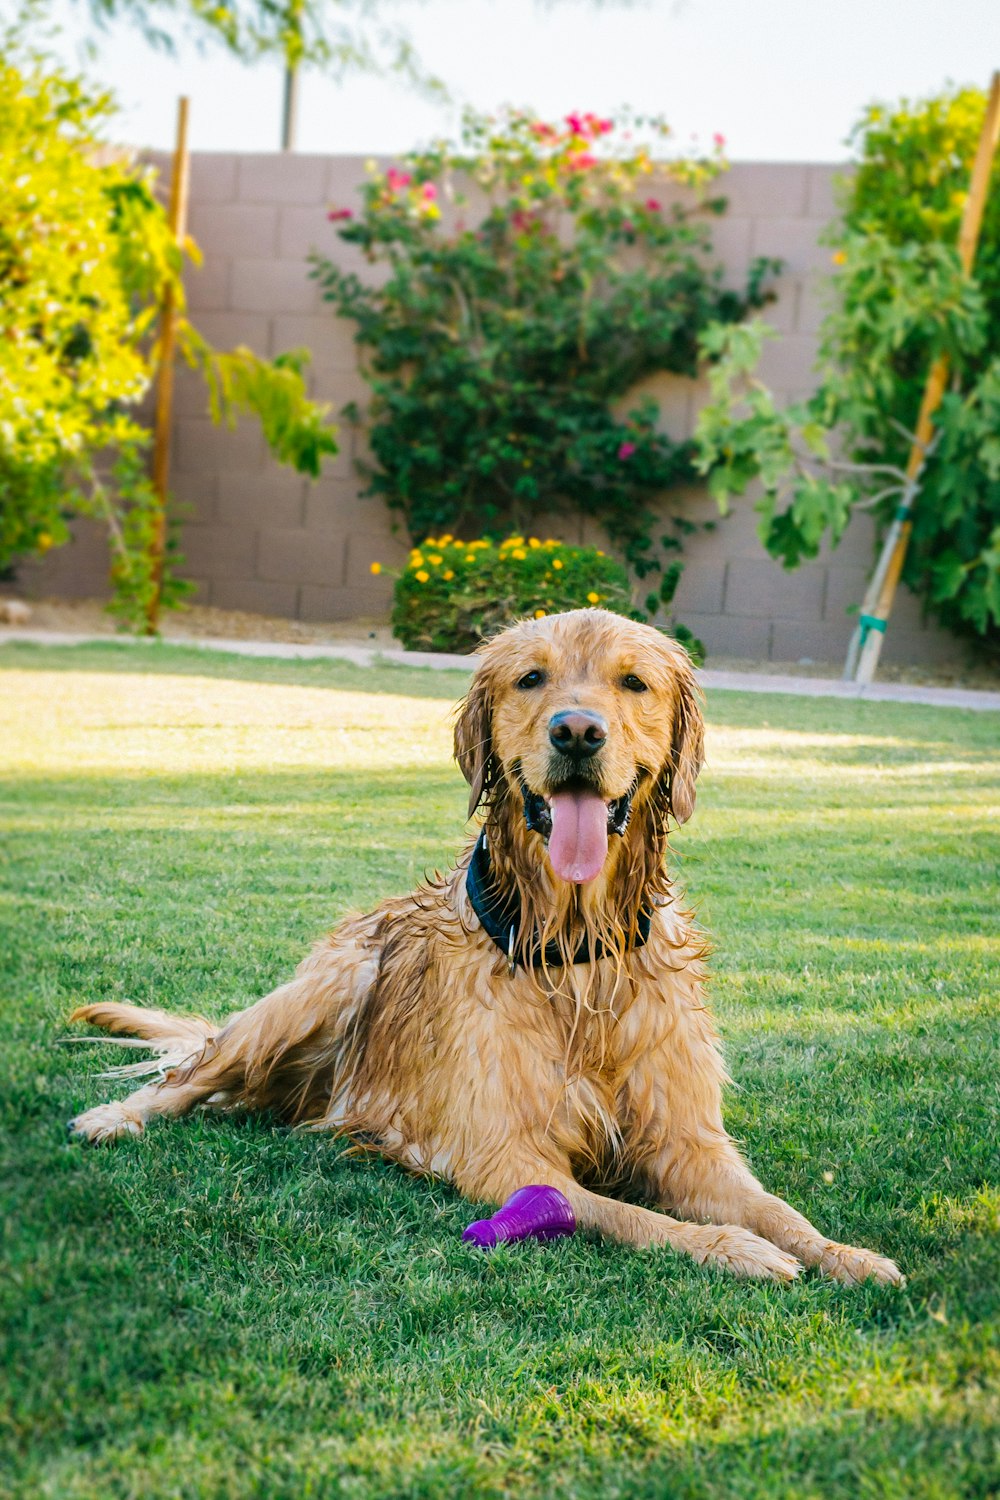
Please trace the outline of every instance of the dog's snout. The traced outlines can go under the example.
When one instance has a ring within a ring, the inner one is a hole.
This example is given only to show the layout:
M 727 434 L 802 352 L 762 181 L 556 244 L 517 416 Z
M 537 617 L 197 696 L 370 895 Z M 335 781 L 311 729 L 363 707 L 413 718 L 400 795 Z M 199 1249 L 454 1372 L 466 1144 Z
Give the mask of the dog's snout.
M 582 760 L 593 756 L 603 745 L 607 737 L 608 727 L 606 721 L 597 713 L 579 708 L 556 713 L 549 721 L 549 739 L 554 748 L 576 760 Z

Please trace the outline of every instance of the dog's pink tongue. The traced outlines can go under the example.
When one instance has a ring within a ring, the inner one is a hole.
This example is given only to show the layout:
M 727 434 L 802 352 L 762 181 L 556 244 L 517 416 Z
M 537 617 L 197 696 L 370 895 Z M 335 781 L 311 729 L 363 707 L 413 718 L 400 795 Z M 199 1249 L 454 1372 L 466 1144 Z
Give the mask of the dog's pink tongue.
M 604 866 L 608 849 L 608 809 L 606 803 L 593 792 L 567 791 L 554 794 L 550 800 L 552 830 L 548 845 L 549 858 L 556 875 L 569 882 L 582 883 L 596 878 Z

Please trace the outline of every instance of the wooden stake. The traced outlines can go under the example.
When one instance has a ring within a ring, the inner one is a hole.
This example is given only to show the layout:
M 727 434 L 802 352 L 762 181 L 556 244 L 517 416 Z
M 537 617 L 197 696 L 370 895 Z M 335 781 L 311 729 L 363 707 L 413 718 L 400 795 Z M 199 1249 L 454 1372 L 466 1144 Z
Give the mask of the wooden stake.
M 912 509 L 919 490 L 919 482 L 934 432 L 933 419 L 946 389 L 949 370 L 947 356 L 941 355 L 934 361 L 929 371 L 907 467 L 907 486 L 889 530 L 861 609 L 860 617 L 847 656 L 844 678 L 868 684 L 873 680 L 912 528 Z M 970 274 L 980 232 L 995 151 L 1000 133 L 1000 71 L 993 78 L 958 239 L 958 247 L 963 273 Z
M 147 604 L 145 634 L 157 634 L 161 603 L 167 529 L 166 523 L 177 311 L 173 287 L 169 282 L 164 290 L 160 313 L 159 350 L 152 470 L 152 483 L 158 502 L 150 551 L 152 590 Z M 180 243 L 186 235 L 190 166 L 188 146 L 188 123 L 189 99 L 183 95 L 178 101 L 177 123 L 168 212 L 168 221 L 174 241 Z
M 286 0 L 283 20 L 286 49 L 282 117 L 281 149 L 286 152 L 295 151 L 297 141 L 303 24 L 304 0 Z
M 294 151 L 296 147 L 298 118 L 299 86 L 300 77 L 298 64 L 288 63 L 286 67 L 284 77 L 281 150 L 285 152 Z

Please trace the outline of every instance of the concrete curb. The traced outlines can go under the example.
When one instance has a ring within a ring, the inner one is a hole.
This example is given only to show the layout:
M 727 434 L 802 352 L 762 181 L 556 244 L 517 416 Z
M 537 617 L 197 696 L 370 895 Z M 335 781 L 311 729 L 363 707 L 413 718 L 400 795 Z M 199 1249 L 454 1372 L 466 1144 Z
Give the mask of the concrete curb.
M 196 648 L 258 658 L 318 660 L 345 660 L 361 667 L 381 663 L 471 673 L 474 664 L 470 656 L 365 646 L 348 642 L 318 644 L 196 638 L 172 638 L 162 643 L 129 636 L 88 635 L 54 631 L 10 628 L 0 630 L 0 644 L 19 641 L 51 646 L 120 643 L 137 650 L 156 649 L 162 644 Z M 1000 692 L 887 683 L 862 686 L 833 679 L 706 670 L 697 672 L 701 685 L 708 690 L 734 691 L 919 704 L 938 707 L 1000 712 Z

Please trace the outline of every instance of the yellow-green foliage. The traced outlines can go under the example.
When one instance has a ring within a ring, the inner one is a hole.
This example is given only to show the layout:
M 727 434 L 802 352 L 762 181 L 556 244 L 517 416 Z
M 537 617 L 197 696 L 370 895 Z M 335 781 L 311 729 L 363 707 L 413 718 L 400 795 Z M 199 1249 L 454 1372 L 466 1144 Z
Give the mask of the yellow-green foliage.
M 395 586 L 392 622 L 395 635 L 409 648 L 448 651 L 470 651 L 480 640 L 517 617 L 543 615 L 590 605 L 630 614 L 631 600 L 628 574 L 622 565 L 596 548 L 570 546 L 560 541 L 513 535 L 498 543 L 484 538 L 466 542 L 446 534 L 412 550 Z
M 876 228 L 895 243 L 939 241 L 950 246 L 956 243 L 969 182 L 969 174 L 983 125 L 985 98 L 981 89 L 968 88 L 921 101 L 902 100 L 896 106 L 872 105 L 865 111 L 852 136 L 864 154 L 851 181 L 846 217 L 849 229 Z M 991 189 L 986 208 L 982 241 L 991 246 L 1000 236 L 1000 164 L 995 164 Z M 998 275 L 993 255 L 991 267 L 977 265 L 977 273 Z
M 161 583 L 157 580 L 153 546 L 160 503 L 146 475 L 147 432 L 134 413 L 156 374 L 158 319 L 168 289 L 179 316 L 178 341 L 183 354 L 207 379 L 213 417 L 230 421 L 243 411 L 254 413 L 275 456 L 305 473 L 318 474 L 325 455 L 337 451 L 325 408 L 307 400 L 302 371 L 307 355 L 296 353 L 265 362 L 245 348 L 221 354 L 206 343 L 184 316 L 183 254 L 198 255 L 192 242 L 179 243 L 154 192 L 154 174 L 101 143 L 100 130 L 113 111 L 110 97 L 59 71 L 49 60 L 25 56 L 19 31 L 0 33 L 0 418 L 0 574 L 21 558 L 65 542 L 73 515 L 90 514 L 108 523 L 112 546 L 113 608 L 130 623 L 144 621 L 152 594 L 169 606 L 187 589 L 172 574 L 180 559 L 171 540 Z
M 0 62 L 0 567 L 20 554 L 41 550 L 66 539 L 65 515 L 75 502 L 82 507 L 93 498 L 93 461 L 101 450 L 131 451 L 145 443 L 145 433 L 127 413 L 149 386 L 152 368 L 145 340 L 155 308 L 154 293 L 160 285 L 177 277 L 180 256 L 152 194 L 150 180 L 121 157 L 98 158 L 97 127 L 110 111 L 108 97 L 87 93 L 79 81 L 35 68 L 23 73 L 8 60 Z

